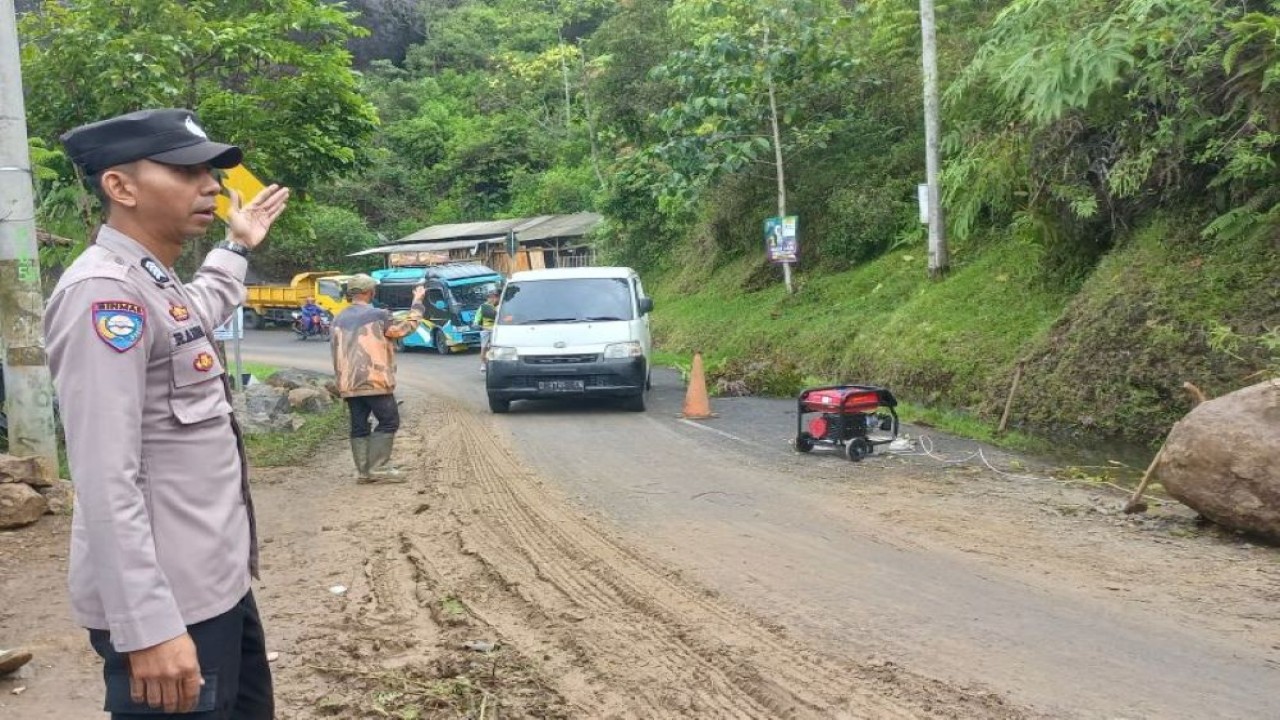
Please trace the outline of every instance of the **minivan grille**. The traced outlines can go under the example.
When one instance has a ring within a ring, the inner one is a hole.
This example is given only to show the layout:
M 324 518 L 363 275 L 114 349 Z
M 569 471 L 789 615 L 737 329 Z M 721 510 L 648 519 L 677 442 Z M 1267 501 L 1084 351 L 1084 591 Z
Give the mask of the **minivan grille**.
M 541 365 L 576 364 L 590 363 L 598 360 L 598 354 L 571 354 L 567 355 L 527 355 L 523 356 L 523 361 L 528 364 Z

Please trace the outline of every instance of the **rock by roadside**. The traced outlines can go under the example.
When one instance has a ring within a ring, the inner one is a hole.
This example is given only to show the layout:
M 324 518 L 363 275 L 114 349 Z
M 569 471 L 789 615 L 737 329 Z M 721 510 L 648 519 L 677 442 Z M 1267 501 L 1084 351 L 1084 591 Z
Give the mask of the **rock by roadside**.
M 1257 384 L 1200 404 L 1172 428 L 1154 470 L 1153 479 L 1162 484 L 1170 495 L 1219 525 L 1256 534 L 1280 543 L 1280 379 Z
M 244 431 L 249 434 L 292 432 L 302 425 L 303 419 L 299 415 L 325 412 L 332 406 L 337 395 L 336 384 L 332 375 L 312 371 L 289 368 L 280 370 L 268 378 L 265 384 L 253 384 L 236 394 L 234 401 L 235 412 Z

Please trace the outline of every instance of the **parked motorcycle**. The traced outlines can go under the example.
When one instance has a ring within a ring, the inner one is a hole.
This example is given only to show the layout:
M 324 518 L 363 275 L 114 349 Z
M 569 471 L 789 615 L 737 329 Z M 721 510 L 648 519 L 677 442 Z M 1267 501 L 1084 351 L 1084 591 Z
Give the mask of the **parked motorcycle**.
M 310 338 L 316 338 L 329 341 L 332 318 L 327 312 L 323 312 L 313 318 L 313 322 L 309 328 L 305 327 L 304 318 L 301 311 L 292 311 L 293 320 L 291 328 L 299 340 L 306 340 Z

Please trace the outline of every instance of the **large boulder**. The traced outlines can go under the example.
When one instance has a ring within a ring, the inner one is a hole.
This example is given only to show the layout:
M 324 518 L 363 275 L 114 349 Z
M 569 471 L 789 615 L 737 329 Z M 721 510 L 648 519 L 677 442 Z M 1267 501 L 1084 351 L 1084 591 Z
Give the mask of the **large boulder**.
M 18 457 L 0 453 L 0 483 L 21 483 L 37 487 L 49 486 L 57 477 L 57 473 L 38 457 Z
M 290 368 L 277 371 L 265 380 L 268 385 L 284 389 L 288 391 L 304 387 L 312 387 L 326 390 L 335 397 L 338 395 L 337 385 L 333 375 L 314 371 Z
M 315 413 L 324 412 L 332 406 L 334 401 L 329 392 L 323 389 L 311 387 L 300 387 L 289 391 L 288 396 L 288 401 L 291 407 L 295 412 L 306 413 Z
M 35 522 L 46 512 L 47 504 L 44 497 L 28 485 L 21 483 L 0 483 L 0 529 L 7 529 L 21 527 Z
M 1162 484 L 1171 496 L 1222 526 L 1248 532 L 1280 542 L 1280 379 L 1257 384 L 1200 404 L 1171 430 L 1153 472 L 1153 480 Z

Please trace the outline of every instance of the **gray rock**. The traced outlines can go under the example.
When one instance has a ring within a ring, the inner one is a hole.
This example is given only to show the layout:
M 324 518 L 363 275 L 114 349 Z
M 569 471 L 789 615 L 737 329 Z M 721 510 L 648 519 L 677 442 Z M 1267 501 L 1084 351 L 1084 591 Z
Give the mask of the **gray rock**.
M 290 390 L 305 387 L 325 388 L 335 383 L 334 375 L 314 371 L 291 368 L 287 368 L 278 371 L 267 378 L 266 383 L 269 385 Z
M 59 479 L 47 487 L 40 488 L 39 492 L 44 496 L 48 506 L 46 513 L 51 514 L 70 515 L 74 502 L 74 491 L 72 482 Z
M 326 390 L 313 387 L 300 387 L 289 391 L 288 396 L 289 404 L 295 412 L 310 413 L 321 413 L 331 407 L 334 401 L 330 393 Z
M 287 390 L 269 385 L 256 385 L 246 387 L 243 393 L 245 411 L 251 415 L 262 415 L 271 416 L 284 415 L 290 411 L 290 407 Z
M 21 483 L 0 483 L 0 529 L 18 528 L 36 522 L 45 512 L 48 506 L 45 498 L 28 485 Z
M 235 394 L 233 403 L 237 419 L 246 434 L 260 434 L 276 432 L 290 432 L 294 429 L 289 414 L 290 408 L 287 390 L 267 385 L 252 385 Z
M 1280 542 L 1280 379 L 1257 384 L 1200 404 L 1172 428 L 1153 472 L 1153 480 L 1162 484 L 1171 496 L 1218 524 L 1228 528 L 1250 532 Z
M 36 487 L 42 487 L 47 486 L 57 479 L 57 471 L 47 467 L 47 463 L 36 457 L 19 457 L 0 453 L 0 483 L 22 483 Z
M 295 426 L 290 415 L 270 415 L 249 413 L 237 417 L 244 432 L 251 435 L 283 432 L 287 433 L 295 431 Z

